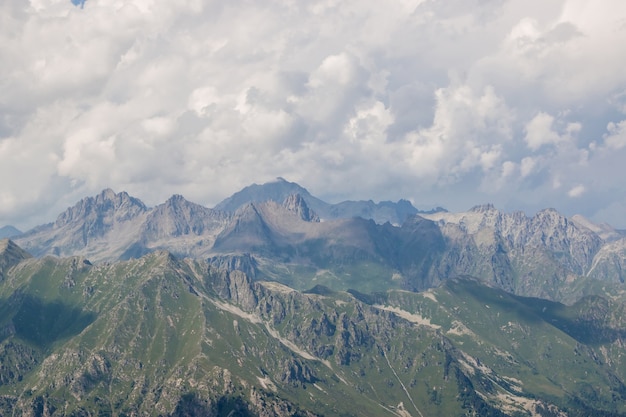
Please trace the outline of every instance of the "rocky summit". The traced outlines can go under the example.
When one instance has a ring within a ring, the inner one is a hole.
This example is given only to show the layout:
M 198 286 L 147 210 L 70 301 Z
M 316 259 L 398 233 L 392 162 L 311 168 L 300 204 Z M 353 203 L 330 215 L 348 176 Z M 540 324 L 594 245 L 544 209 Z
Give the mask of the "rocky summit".
M 0 415 L 25 416 L 626 416 L 626 287 L 622 270 L 626 259 L 626 241 L 622 232 L 577 216 L 569 218 L 550 208 L 530 216 L 520 212 L 508 213 L 486 204 L 458 214 L 440 209 L 418 213 L 409 202 L 364 202 L 324 203 L 296 184 L 281 180 L 248 187 L 211 209 L 175 195 L 152 209 L 127 193 L 108 190 L 82 200 L 58 216 L 57 220 L 0 242 Z
M 254 258 L 258 275 L 304 291 L 317 283 L 336 290 L 381 291 L 391 288 L 418 291 L 436 286 L 450 277 L 473 276 L 488 284 L 522 296 L 532 296 L 570 303 L 600 286 L 621 284 L 625 280 L 626 235 L 606 225 L 596 225 L 580 216 L 570 219 L 550 208 L 529 216 L 521 212 L 505 213 L 490 205 L 477 206 L 463 213 L 450 213 L 442 209 L 419 213 L 409 202 L 345 202 L 332 205 L 314 197 L 303 187 L 280 178 L 267 184 L 246 187 L 212 209 L 191 202 L 177 194 L 153 208 L 148 208 L 137 198 L 107 190 L 94 197 L 87 197 L 60 214 L 55 222 L 37 227 L 13 238 L 18 245 L 35 256 L 83 256 L 94 262 L 123 260 L 137 258 L 154 251 L 166 250 L 178 257 L 206 258 L 235 254 L 248 254 Z

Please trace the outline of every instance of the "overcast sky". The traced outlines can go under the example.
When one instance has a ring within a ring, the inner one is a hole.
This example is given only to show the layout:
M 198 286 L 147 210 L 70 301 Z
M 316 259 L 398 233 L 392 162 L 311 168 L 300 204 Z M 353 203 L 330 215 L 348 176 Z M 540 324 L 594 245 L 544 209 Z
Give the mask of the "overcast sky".
M 247 185 L 283 176 L 329 202 L 351 199 L 395 200 L 407 197 L 420 209 L 440 205 L 457 212 L 487 201 L 506 211 L 523 210 L 530 214 L 550 206 L 569 216 L 578 213 L 598 221 L 626 228 L 626 3 L 622 0 L 342 0 L 168 1 L 146 0 L 2 0 L 0 12 L 0 225 L 11 224 L 23 229 L 54 220 L 64 208 L 107 187 L 126 192 L 154 206 L 176 193 L 209 207 Z

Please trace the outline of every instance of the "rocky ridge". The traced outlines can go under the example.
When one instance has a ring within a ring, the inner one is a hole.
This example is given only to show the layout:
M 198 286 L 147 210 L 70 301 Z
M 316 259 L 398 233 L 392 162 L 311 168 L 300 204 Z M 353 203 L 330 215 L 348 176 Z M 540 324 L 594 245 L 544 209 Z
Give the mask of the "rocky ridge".
M 345 201 L 334 204 L 327 203 L 311 195 L 309 191 L 297 184 L 280 177 L 273 181 L 263 184 L 253 184 L 244 188 L 218 204 L 215 209 L 233 213 L 242 206 L 249 203 L 262 203 L 267 201 L 282 202 L 292 195 L 297 195 L 321 218 L 327 220 L 359 217 L 373 220 L 380 224 L 387 222 L 397 225 L 401 224 L 410 216 L 420 213 L 408 200 L 401 200 L 397 202 L 383 201 L 376 203 L 371 200 L 365 201 Z M 431 212 L 446 211 L 439 207 Z
M 391 208 L 408 216 L 401 225 L 376 222 L 372 211 L 369 218 L 356 217 L 329 219 L 317 211 L 328 209 L 299 185 L 280 179 L 272 183 L 247 187 L 217 206 L 227 209 L 238 207 L 234 212 L 203 207 L 176 195 L 154 208 L 147 208 L 142 202 L 123 193 L 106 190 L 97 196 L 84 199 L 60 215 L 56 222 L 38 227 L 16 238 L 15 242 L 38 257 L 50 254 L 58 256 L 82 255 L 95 262 L 137 258 L 156 250 L 166 250 L 178 256 L 204 259 L 233 254 L 248 254 L 255 259 L 255 276 L 273 279 L 303 290 L 319 283 L 337 290 L 381 291 L 391 288 L 421 290 L 438 285 L 451 277 L 467 275 L 477 277 L 486 283 L 520 295 L 534 296 L 572 303 L 585 294 L 596 292 L 601 285 L 622 283 L 625 279 L 626 239 L 606 225 L 596 225 L 579 216 L 571 220 L 552 209 L 546 209 L 530 217 L 521 212 L 505 213 L 490 205 L 478 206 L 464 213 L 438 211 L 409 215 L 409 204 L 400 202 L 393 207 L 381 202 L 378 207 Z
M 450 280 L 440 287 L 421 294 L 395 290 L 377 294 L 335 292 L 329 289 L 303 293 L 276 282 L 254 280 L 241 270 L 249 260 L 223 258 L 219 261 L 181 260 L 162 250 L 131 261 L 93 265 L 82 258 L 27 258 L 7 269 L 8 278 L 0 283 L 0 413 L 19 416 L 95 415 L 106 412 L 116 415 L 209 415 L 302 416 L 325 415 L 395 416 L 419 415 L 442 416 L 465 414 L 486 416 L 555 415 L 624 415 L 624 359 L 623 304 L 601 297 L 589 297 L 570 307 L 548 301 L 518 297 L 484 286 L 475 280 Z

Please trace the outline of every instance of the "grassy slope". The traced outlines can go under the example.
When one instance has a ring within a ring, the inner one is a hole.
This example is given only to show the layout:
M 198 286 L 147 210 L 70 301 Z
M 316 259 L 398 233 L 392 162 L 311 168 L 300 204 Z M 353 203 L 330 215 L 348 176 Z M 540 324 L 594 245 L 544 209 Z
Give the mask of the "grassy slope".
M 599 321 L 591 322 L 586 317 L 593 308 L 590 304 L 599 302 L 600 297 L 591 298 L 570 306 L 538 299 L 513 296 L 505 292 L 487 287 L 470 280 L 452 280 L 435 290 L 424 294 L 391 292 L 386 301 L 389 305 L 401 307 L 428 320 L 442 331 L 454 344 L 473 372 L 484 374 L 496 387 L 503 402 L 517 402 L 519 406 L 525 401 L 520 397 L 544 399 L 574 413 L 587 407 L 595 409 L 595 413 L 625 413 L 626 388 L 623 383 L 626 379 L 622 345 L 625 335 L 617 329 L 609 329 Z
M 354 293 L 362 302 L 343 292 L 323 291 L 325 295 L 300 293 L 275 284 L 248 283 L 245 279 L 208 271 L 203 263 L 177 261 L 166 253 L 155 253 L 138 260 L 109 265 L 91 266 L 80 258 L 27 260 L 11 270 L 0 287 L 0 407 L 23 415 L 40 413 L 121 415 L 135 412 L 156 415 L 252 413 L 273 409 L 269 415 L 295 415 L 301 408 L 325 415 L 386 416 L 391 415 L 458 416 L 473 411 L 482 415 L 500 415 L 494 404 L 511 415 L 554 404 L 563 409 L 585 412 L 591 409 L 625 413 L 623 348 L 618 344 L 623 335 L 604 331 L 598 340 L 586 336 L 602 322 L 594 303 L 569 307 L 540 300 L 517 297 L 467 281 L 455 280 L 432 292 L 417 294 L 398 290 L 372 297 Z
M 116 415 L 133 412 L 167 415 L 188 406 L 214 410 L 223 398 L 249 398 L 256 395 L 279 409 L 290 403 L 327 415 L 394 415 L 395 408 L 430 407 L 424 381 L 444 381 L 441 365 L 446 355 L 428 330 L 404 325 L 409 340 L 390 340 L 389 335 L 369 336 L 368 320 L 379 326 L 385 319 L 359 317 L 363 314 L 346 294 L 339 299 L 294 293 L 291 298 L 281 292 L 264 291 L 266 299 L 282 305 L 287 313 L 281 318 L 259 317 L 216 298 L 210 285 L 197 275 L 200 265 L 179 263 L 163 253 L 114 265 L 90 266 L 80 258 L 32 260 L 20 265 L 0 289 L 3 326 L 8 330 L 0 343 L 5 349 L 3 365 L 23 360 L 20 352 L 31 351 L 32 360 L 22 366 L 21 375 L 0 386 L 0 393 L 9 402 L 14 401 L 14 411 L 27 409 L 77 415 L 94 412 Z M 325 343 L 336 350 L 322 359 L 306 351 L 308 335 L 297 336 L 297 331 L 306 332 L 312 320 L 330 314 L 345 321 L 346 329 L 325 337 Z M 455 399 L 457 385 L 449 384 L 441 393 L 442 398 Z M 446 408 L 436 407 L 439 415 L 447 415 L 450 410 L 460 410 L 460 404 L 452 400 Z M 416 382 L 411 373 L 419 371 L 422 381 Z M 360 323 L 351 328 L 353 318 Z

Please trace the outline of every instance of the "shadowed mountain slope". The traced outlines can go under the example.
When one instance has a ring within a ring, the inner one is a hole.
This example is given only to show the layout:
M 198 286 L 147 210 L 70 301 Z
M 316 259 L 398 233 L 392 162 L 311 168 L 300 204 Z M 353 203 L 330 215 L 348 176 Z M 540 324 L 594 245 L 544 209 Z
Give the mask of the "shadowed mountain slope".
M 204 259 L 231 254 L 250 255 L 255 259 L 255 275 L 282 282 L 301 290 L 320 284 L 336 290 L 382 291 L 392 288 L 414 290 L 430 288 L 452 277 L 470 275 L 492 285 L 520 295 L 533 296 L 572 303 L 585 294 L 602 294 L 604 284 L 622 284 L 626 277 L 626 239 L 606 225 L 598 226 L 579 216 L 572 220 L 549 208 L 529 217 L 522 212 L 504 213 L 490 205 L 478 206 L 464 213 L 437 212 L 412 214 L 408 204 L 401 202 L 391 206 L 381 202 L 377 207 L 393 208 L 407 218 L 400 224 L 374 222 L 375 214 L 367 211 L 369 217 L 326 218 L 323 212 L 330 206 L 313 197 L 303 188 L 280 178 L 272 183 L 247 187 L 217 207 L 238 207 L 234 212 L 206 208 L 176 195 L 154 208 L 147 208 L 141 201 L 126 194 L 105 190 L 97 196 L 85 198 L 59 216 L 56 222 L 41 226 L 15 238 L 15 242 L 38 257 L 50 254 L 58 256 L 81 255 L 95 262 L 137 258 L 156 250 L 166 250 L 178 256 Z
M 326 220 L 359 217 L 366 219 L 371 219 L 380 224 L 387 222 L 398 225 L 403 223 L 407 218 L 420 212 L 408 200 L 401 200 L 397 202 L 385 201 L 376 203 L 371 200 L 365 201 L 345 201 L 335 204 L 330 204 L 313 196 L 304 188 L 297 184 L 279 177 L 273 181 L 262 184 L 255 184 L 248 186 L 219 203 L 215 208 L 223 211 L 232 212 L 249 203 L 259 203 L 270 201 L 281 203 L 291 195 L 298 194 L 319 217 Z M 438 207 L 434 212 L 446 210 Z
M 211 263 L 189 259 L 181 260 L 162 250 L 128 261 L 94 266 L 81 257 L 25 259 L 12 267 L 0 285 L 0 414 L 23 416 L 100 415 L 217 415 L 292 416 L 336 415 L 355 416 L 426 416 L 479 415 L 483 416 L 582 415 L 616 416 L 625 414 L 623 304 L 601 297 L 589 297 L 570 307 L 542 300 L 514 296 L 467 279 L 455 279 L 425 293 L 392 291 L 370 295 L 332 291 L 319 286 L 306 294 L 275 282 L 255 281 L 236 268 L 246 262 L 235 259 Z

